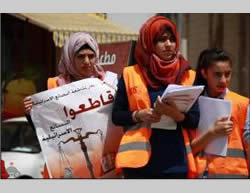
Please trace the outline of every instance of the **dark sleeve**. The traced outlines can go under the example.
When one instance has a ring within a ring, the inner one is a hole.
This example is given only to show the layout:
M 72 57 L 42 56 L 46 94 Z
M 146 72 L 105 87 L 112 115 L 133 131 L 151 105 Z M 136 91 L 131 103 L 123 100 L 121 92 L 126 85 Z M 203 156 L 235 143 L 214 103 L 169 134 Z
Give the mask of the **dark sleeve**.
M 182 127 L 192 129 L 196 129 L 198 126 L 200 115 L 198 101 L 198 99 L 191 108 L 185 115 L 185 119 L 184 120 L 181 124 L 182 124 Z
M 126 91 L 125 84 L 123 77 L 121 76 L 118 83 L 118 88 L 115 99 L 112 111 L 112 120 L 115 125 L 123 126 L 127 126 L 135 124 L 132 118 L 132 113 L 129 109 L 129 105 Z

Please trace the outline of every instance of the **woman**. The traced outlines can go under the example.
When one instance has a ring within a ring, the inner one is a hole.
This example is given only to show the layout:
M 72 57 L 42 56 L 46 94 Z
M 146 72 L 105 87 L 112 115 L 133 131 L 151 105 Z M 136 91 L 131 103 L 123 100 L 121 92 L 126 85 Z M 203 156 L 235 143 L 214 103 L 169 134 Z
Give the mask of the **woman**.
M 58 66 L 59 76 L 53 78 L 49 78 L 47 84 L 48 89 L 54 88 L 60 86 L 70 83 L 74 81 L 92 77 L 97 77 L 103 80 L 105 74 L 102 68 L 98 63 L 99 51 L 98 45 L 96 42 L 89 34 L 81 32 L 77 32 L 79 33 L 75 33 L 66 41 L 62 51 L 61 57 Z M 28 115 L 32 107 L 32 102 L 29 97 L 24 98 L 25 111 Z
M 194 156 L 194 159 L 189 160 L 189 164 L 194 166 L 190 173 L 194 173 L 194 177 L 213 178 L 246 178 L 250 175 L 247 166 L 247 161 L 246 152 L 246 146 L 244 146 L 249 140 L 249 124 L 247 124 L 247 111 L 249 111 L 249 99 L 229 90 L 228 88 L 230 84 L 232 72 L 232 62 L 230 58 L 223 50 L 216 48 L 203 50 L 200 55 L 196 72 L 196 76 L 195 85 L 205 85 L 204 95 L 209 97 L 230 100 L 232 103 L 232 111 L 231 120 L 226 117 L 219 118 L 209 130 L 200 136 L 196 136 L 195 130 L 191 131 L 188 131 L 190 137 L 192 152 Z M 205 153 L 203 150 L 209 143 L 220 136 L 228 136 L 227 153 L 226 157 L 222 157 Z M 245 138 L 243 137 L 245 132 Z
M 186 158 L 186 153 L 181 130 L 181 125 L 188 128 L 194 128 L 198 125 L 199 113 L 196 105 L 186 114 L 179 111 L 173 101 L 169 100 L 164 104 L 158 96 L 161 96 L 163 92 L 169 84 L 173 84 L 192 85 L 194 78 L 194 72 L 190 70 L 190 65 L 179 52 L 179 39 L 175 24 L 171 21 L 164 17 L 158 16 L 154 16 L 147 21 L 142 27 L 135 51 L 135 57 L 137 64 L 133 66 L 126 67 L 118 84 L 118 89 L 112 113 L 112 120 L 116 125 L 120 125 L 124 127 L 124 132 L 116 158 L 116 167 L 118 170 L 122 167 L 125 178 L 186 178 L 187 171 Z M 149 124 L 159 122 L 162 114 L 167 115 L 177 122 L 177 130 L 164 130 L 155 128 L 151 129 Z M 156 101 L 156 107 L 153 111 L 153 105 Z
M 59 76 L 48 79 L 48 89 L 50 89 L 70 83 L 79 80 L 92 77 L 97 77 L 105 81 L 105 75 L 104 71 L 100 65 L 98 64 L 99 52 L 98 44 L 96 42 L 90 35 L 82 32 L 78 32 L 73 34 L 65 43 L 61 56 L 59 64 L 58 63 Z M 24 100 L 25 110 L 26 114 L 29 114 L 32 107 L 32 102 L 30 97 L 26 97 Z M 45 166 L 44 175 L 44 179 L 49 177 L 47 170 Z M 108 74 L 116 78 L 114 73 L 109 72 Z M 28 120 L 32 123 L 29 115 Z

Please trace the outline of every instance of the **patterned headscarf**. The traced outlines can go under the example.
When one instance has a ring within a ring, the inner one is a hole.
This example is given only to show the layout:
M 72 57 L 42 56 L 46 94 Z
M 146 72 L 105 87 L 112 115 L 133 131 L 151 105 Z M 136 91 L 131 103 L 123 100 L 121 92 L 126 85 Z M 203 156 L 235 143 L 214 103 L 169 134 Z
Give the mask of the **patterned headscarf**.
M 136 61 L 139 65 L 142 70 L 143 76 L 148 85 L 152 88 L 157 89 L 163 86 L 165 86 L 171 83 L 179 83 L 181 77 L 185 70 L 189 69 L 190 67 L 189 63 L 187 62 L 179 52 L 179 38 L 176 26 L 173 22 L 165 17 L 161 16 L 153 16 L 144 23 L 140 30 L 139 40 L 136 45 L 135 52 L 135 57 Z M 174 58 L 168 61 L 160 59 L 154 52 L 155 42 L 154 44 L 154 39 L 158 34 L 162 26 L 168 26 L 174 34 L 176 41 L 176 54 Z
M 97 42 L 88 34 L 83 32 L 78 32 L 76 33 L 75 33 L 66 41 L 62 51 L 61 57 L 58 66 L 59 73 L 60 73 L 58 82 L 60 86 L 61 85 L 62 85 L 72 82 L 71 77 L 72 77 L 77 80 L 79 80 L 87 77 L 82 77 L 82 76 L 75 68 L 74 61 L 74 57 L 81 47 L 87 44 L 94 52 L 96 56 L 96 62 L 94 66 L 94 68 L 95 72 L 93 77 L 97 77 L 101 79 L 103 79 L 104 75 L 105 74 L 103 69 L 98 63 L 99 54 L 99 50 Z

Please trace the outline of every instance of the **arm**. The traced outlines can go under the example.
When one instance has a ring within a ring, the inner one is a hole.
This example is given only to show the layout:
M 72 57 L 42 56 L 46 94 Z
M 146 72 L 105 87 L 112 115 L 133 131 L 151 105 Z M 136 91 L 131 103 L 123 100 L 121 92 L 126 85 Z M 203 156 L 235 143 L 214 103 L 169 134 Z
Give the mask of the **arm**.
M 24 106 L 25 114 L 28 115 L 29 115 L 32 108 L 32 104 L 33 106 L 32 101 L 30 96 L 28 96 L 24 98 L 23 103 L 24 101 Z
M 132 118 L 132 113 L 129 109 L 129 107 L 126 90 L 124 81 L 123 77 L 121 77 L 118 83 L 118 88 L 115 99 L 112 111 L 112 122 L 117 125 L 123 126 L 127 126 L 135 124 L 135 123 Z
M 176 121 L 177 122 L 182 122 L 185 118 L 185 117 L 184 113 L 180 112 L 177 107 L 173 100 L 169 99 L 164 102 L 162 101 L 160 96 L 158 96 L 156 101 L 155 108 L 155 112 L 161 115 L 163 115 L 163 114 L 170 117 Z
M 124 126 L 129 126 L 137 123 L 138 122 L 147 122 L 152 123 L 160 121 L 160 115 L 155 112 L 152 108 L 145 109 L 141 109 L 133 112 L 129 110 L 129 104 L 127 95 L 124 80 L 122 76 L 118 84 L 118 89 L 113 107 L 112 114 L 112 120 L 114 124 Z
M 177 123 L 182 124 L 182 127 L 194 129 L 197 128 L 199 121 L 200 114 L 199 110 L 198 101 L 196 101 L 189 111 L 187 113 L 183 113 L 179 111 L 175 103 L 170 99 L 169 98 L 166 102 L 162 102 L 159 96 L 157 99 L 156 106 L 155 108 L 158 113 L 163 114 L 170 117 L 174 119 Z
M 199 123 L 200 113 L 199 108 L 198 101 L 196 101 L 189 111 L 186 114 L 185 112 L 185 117 L 183 121 L 181 122 L 182 126 L 182 127 L 190 129 L 195 129 L 197 128 Z
M 230 135 L 232 131 L 233 124 L 231 120 L 230 122 L 228 119 L 228 117 L 222 117 L 215 122 L 214 127 L 210 128 L 209 128 L 207 132 L 200 136 L 195 138 L 193 141 L 192 139 L 191 146 L 194 154 L 202 150 L 214 139 L 221 136 Z
M 204 149 L 214 138 L 214 137 L 209 130 L 208 132 L 207 132 L 204 134 L 200 136 L 195 138 L 191 143 L 192 150 L 194 155 Z

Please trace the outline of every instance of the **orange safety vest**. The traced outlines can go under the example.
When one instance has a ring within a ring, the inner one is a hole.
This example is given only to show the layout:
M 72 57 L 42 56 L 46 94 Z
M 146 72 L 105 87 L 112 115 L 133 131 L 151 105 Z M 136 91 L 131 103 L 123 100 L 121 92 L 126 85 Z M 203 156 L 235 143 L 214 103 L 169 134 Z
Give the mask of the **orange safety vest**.
M 244 97 L 237 94 L 229 90 L 225 97 L 225 99 L 232 101 L 232 112 L 233 130 L 231 134 L 229 135 L 228 140 L 227 153 L 226 157 L 222 157 L 214 155 L 210 155 L 206 157 L 203 152 L 198 153 L 197 155 L 193 155 L 191 149 L 189 142 L 196 137 L 196 130 L 184 130 L 184 138 L 185 144 L 189 144 L 188 148 L 190 152 L 188 159 L 188 168 L 189 166 L 188 177 L 191 178 L 202 178 L 207 170 L 207 178 L 249 178 L 249 173 L 247 165 L 247 160 L 246 153 L 244 149 L 243 138 L 243 131 L 245 123 L 247 113 L 247 109 L 249 102 L 249 98 Z
M 122 168 L 127 167 L 132 168 L 136 168 L 145 166 L 148 162 L 150 158 L 151 154 L 151 148 L 150 144 L 149 139 L 151 135 L 151 131 L 150 124 L 142 122 L 135 125 L 126 129 L 128 130 L 123 134 L 118 151 L 115 162 L 117 168 Z M 146 84 L 139 66 L 135 65 L 133 66 L 125 67 L 123 71 L 123 76 L 125 83 L 126 90 L 128 98 L 129 105 L 129 109 L 132 111 L 143 109 L 151 107 L 150 97 L 147 89 Z M 195 73 L 193 70 L 189 70 L 184 73 L 181 82 L 182 85 L 192 85 L 195 77 Z
M 50 89 L 58 87 L 59 85 L 57 81 L 58 79 L 58 77 L 54 77 L 52 78 L 48 78 L 47 83 L 47 88 Z

